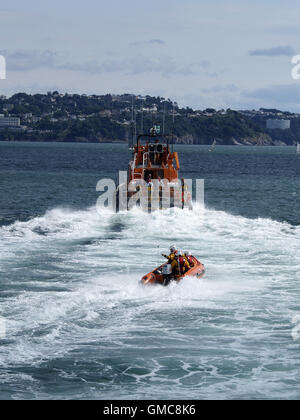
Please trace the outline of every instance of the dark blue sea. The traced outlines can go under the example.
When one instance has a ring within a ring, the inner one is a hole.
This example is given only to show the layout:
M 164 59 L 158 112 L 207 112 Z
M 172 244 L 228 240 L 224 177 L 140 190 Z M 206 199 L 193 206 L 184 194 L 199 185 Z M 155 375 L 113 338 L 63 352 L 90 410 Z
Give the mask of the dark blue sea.
M 96 212 L 97 181 L 104 177 L 115 179 L 119 170 L 126 170 L 131 155 L 124 144 L 83 144 L 23 143 L 0 143 L 0 399 L 300 399 L 300 157 L 292 147 L 256 147 L 218 146 L 210 153 L 207 146 L 176 146 L 181 165 L 181 177 L 205 179 L 205 211 L 196 203 L 192 211 L 175 209 L 147 214 L 138 209 L 117 214 L 107 210 Z M 188 249 L 206 265 L 206 276 L 200 280 L 191 278 L 167 287 L 144 287 L 139 284 L 139 279 L 162 261 L 161 252 L 166 252 L 172 243 L 183 250 Z

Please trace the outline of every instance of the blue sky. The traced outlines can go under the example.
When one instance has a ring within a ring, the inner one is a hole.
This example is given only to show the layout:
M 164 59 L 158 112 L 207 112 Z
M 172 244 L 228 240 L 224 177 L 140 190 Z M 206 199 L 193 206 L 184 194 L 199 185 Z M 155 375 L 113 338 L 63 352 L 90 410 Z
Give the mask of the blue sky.
M 208 107 L 242 109 L 265 107 L 273 107 L 300 112 L 300 80 L 293 80 L 291 76 L 291 57 L 300 53 L 300 3 L 293 0 L 282 1 L 272 0 L 147 0 L 88 0 L 84 1 L 56 0 L 44 2 L 34 0 L 12 1 L 0 7 L 0 19 L 1 37 L 0 52 L 7 60 L 7 80 L 0 80 L 0 93 L 9 95 L 21 91 L 33 93 L 57 89 L 61 92 L 86 93 L 129 93 L 158 95 L 178 101 L 180 105 L 201 109 Z

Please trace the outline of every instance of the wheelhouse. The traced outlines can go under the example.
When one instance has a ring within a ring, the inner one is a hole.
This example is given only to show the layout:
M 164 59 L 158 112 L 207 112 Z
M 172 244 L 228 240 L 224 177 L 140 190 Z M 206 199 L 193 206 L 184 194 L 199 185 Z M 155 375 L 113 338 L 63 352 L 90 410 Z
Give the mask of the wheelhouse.
M 151 135 L 143 135 L 138 135 L 136 144 L 133 151 L 133 157 L 129 165 L 129 182 L 136 179 L 142 179 L 147 180 L 150 175 L 152 179 L 166 179 L 170 182 L 178 178 L 178 172 L 180 168 L 177 152 L 172 152 L 170 149 L 169 140 L 167 136 L 155 134 Z

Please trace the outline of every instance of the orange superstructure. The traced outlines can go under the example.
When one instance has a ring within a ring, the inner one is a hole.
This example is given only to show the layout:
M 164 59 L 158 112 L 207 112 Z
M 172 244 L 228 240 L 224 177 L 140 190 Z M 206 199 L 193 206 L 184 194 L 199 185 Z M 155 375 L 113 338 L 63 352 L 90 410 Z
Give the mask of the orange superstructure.
M 180 168 L 178 156 L 177 152 L 171 152 L 168 139 L 164 136 L 154 134 L 149 135 L 140 135 L 137 139 L 137 143 L 134 148 L 133 158 L 129 165 L 129 182 L 138 179 L 143 179 L 147 181 L 148 176 L 151 175 L 152 179 L 166 179 L 171 182 L 178 179 L 178 172 Z M 142 139 L 147 140 L 143 146 Z

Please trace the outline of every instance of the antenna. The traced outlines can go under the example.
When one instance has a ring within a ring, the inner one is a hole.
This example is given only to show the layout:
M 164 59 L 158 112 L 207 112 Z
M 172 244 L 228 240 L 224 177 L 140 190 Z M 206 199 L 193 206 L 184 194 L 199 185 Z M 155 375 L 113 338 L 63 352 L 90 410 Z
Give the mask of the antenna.
M 142 107 L 141 114 L 141 134 L 143 134 L 143 109 Z
M 174 129 L 175 113 L 175 106 L 173 101 L 173 108 L 172 123 L 172 154 L 174 150 Z
M 134 105 L 133 94 L 132 96 L 132 116 L 131 120 L 132 136 L 132 144 L 131 146 L 133 151 L 134 143 Z
M 137 134 L 137 112 L 135 108 L 134 110 L 134 138 L 136 138 Z
M 163 114 L 163 136 L 165 133 L 165 103 L 164 101 Z

